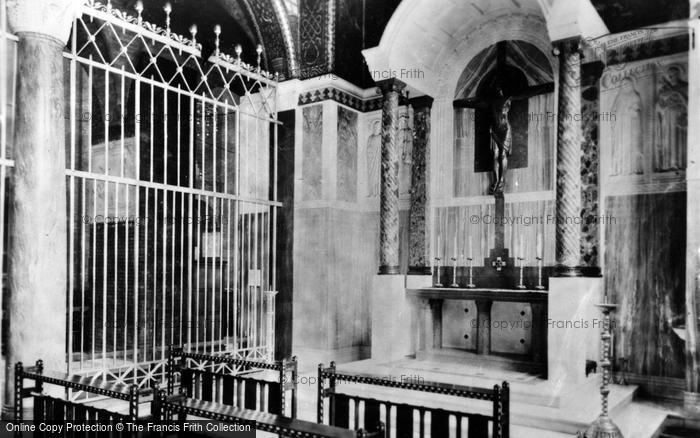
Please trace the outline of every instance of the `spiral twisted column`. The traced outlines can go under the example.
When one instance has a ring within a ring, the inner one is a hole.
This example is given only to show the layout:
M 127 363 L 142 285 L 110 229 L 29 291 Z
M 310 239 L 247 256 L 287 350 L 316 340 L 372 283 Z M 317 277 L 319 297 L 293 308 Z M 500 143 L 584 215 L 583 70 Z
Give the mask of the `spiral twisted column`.
M 397 79 L 390 79 L 378 83 L 383 95 L 382 120 L 381 173 L 380 206 L 380 259 L 379 274 L 399 274 L 399 161 L 400 157 L 397 138 L 399 113 L 399 97 L 406 85 Z
M 554 42 L 554 53 L 559 59 L 558 116 L 557 139 L 556 186 L 556 234 L 555 255 L 558 275 L 581 276 L 580 262 L 581 258 L 581 225 L 580 221 L 581 203 L 581 60 L 580 37 Z

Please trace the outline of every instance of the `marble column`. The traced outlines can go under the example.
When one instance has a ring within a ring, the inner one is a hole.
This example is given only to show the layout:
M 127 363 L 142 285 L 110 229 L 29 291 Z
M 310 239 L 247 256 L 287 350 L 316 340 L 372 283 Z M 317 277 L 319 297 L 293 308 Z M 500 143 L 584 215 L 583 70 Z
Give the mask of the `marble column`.
M 600 102 L 599 81 L 605 65 L 600 61 L 594 61 L 582 65 L 581 95 L 582 99 L 582 120 L 581 191 L 582 200 L 581 215 L 584 222 L 581 229 L 582 257 L 581 263 L 589 269 L 600 269 L 601 230 L 597 219 L 601 214 L 599 198 L 600 186 L 599 122 L 600 112 Z
M 378 83 L 383 95 L 382 121 L 381 174 L 380 201 L 380 259 L 379 274 L 399 274 L 399 162 L 400 156 L 397 136 L 398 132 L 399 112 L 399 96 L 406 85 L 395 79 L 389 79 Z
M 14 171 L 9 254 L 9 326 L 6 369 L 4 413 L 10 413 L 14 402 L 11 395 L 14 377 L 13 366 L 18 360 L 32 366 L 37 359 L 43 359 L 47 370 L 64 370 L 66 366 L 67 240 L 66 201 L 63 51 L 68 38 L 73 20 L 81 2 L 68 0 L 33 1 L 18 0 L 8 2 L 8 16 L 11 30 L 18 36 L 16 108 L 15 123 Z
M 697 36 L 689 46 L 688 61 L 688 112 L 689 118 L 688 129 L 686 183 L 687 196 L 686 227 L 686 254 L 685 303 L 686 329 L 684 334 L 686 355 L 684 404 L 690 415 L 700 417 L 700 357 L 700 230 L 697 225 L 700 221 L 700 125 L 691 121 L 700 113 L 700 49 Z M 692 15 L 688 21 L 691 36 L 700 34 L 700 20 L 696 13 L 700 8 L 700 1 L 693 0 L 690 9 Z
M 569 276 L 581 276 L 581 226 L 580 222 L 581 206 L 581 77 L 581 65 L 580 38 L 576 37 L 559 41 L 554 43 L 554 53 L 559 59 L 558 113 L 556 179 L 556 240 L 555 245 L 556 271 L 558 275 Z
M 428 205 L 428 194 L 430 153 L 429 144 L 431 126 L 430 121 L 433 98 L 426 96 L 422 96 L 417 98 L 411 99 L 410 103 L 414 111 L 414 137 L 412 155 L 411 181 L 409 219 L 409 274 L 430 274 L 430 241 L 427 229 L 427 220 L 429 212 Z

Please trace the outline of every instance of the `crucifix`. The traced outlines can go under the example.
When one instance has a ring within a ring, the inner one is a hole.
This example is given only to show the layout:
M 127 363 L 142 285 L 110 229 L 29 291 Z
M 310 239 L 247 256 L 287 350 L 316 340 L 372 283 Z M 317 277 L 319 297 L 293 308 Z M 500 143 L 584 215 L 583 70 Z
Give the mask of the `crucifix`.
M 520 155 L 526 157 L 527 147 L 528 111 L 527 104 L 529 97 L 554 92 L 554 82 L 529 86 L 527 78 L 521 69 L 507 64 L 507 41 L 500 41 L 496 46 L 495 66 L 482 80 L 473 98 L 458 99 L 453 102 L 453 108 L 473 108 L 476 112 L 476 126 L 475 147 L 478 151 L 480 146 L 484 152 L 488 147 L 490 164 L 489 169 L 493 176 L 490 192 L 495 198 L 495 216 L 502 219 L 505 215 L 504 192 L 509 157 L 513 151 L 526 153 Z M 506 266 L 515 267 L 514 259 L 510 258 L 504 243 L 504 229 L 505 221 L 499 219 L 495 224 L 495 248 L 491 250 L 485 266 L 492 265 L 499 273 Z M 523 167 L 527 167 L 526 158 L 524 163 L 516 163 Z M 524 127 L 521 122 L 524 117 L 525 122 Z M 479 136 L 478 132 L 483 132 L 484 136 Z M 478 126 L 483 122 L 486 126 Z M 477 159 L 475 153 L 475 169 Z
M 549 83 L 529 86 L 526 77 L 519 68 L 507 65 L 506 58 L 507 41 L 502 41 L 496 44 L 496 56 L 495 67 L 484 79 L 481 83 L 474 98 L 458 99 L 453 102 L 453 108 L 472 108 L 488 114 L 485 118 L 488 122 L 489 141 L 492 162 L 491 169 L 493 176 L 493 182 L 490 187 L 491 194 L 502 193 L 505 186 L 505 178 L 508 167 L 508 159 L 514 148 L 527 148 L 527 144 L 517 144 L 511 124 L 512 114 L 510 110 L 523 100 L 526 104 L 528 98 L 538 95 L 553 92 L 555 84 Z

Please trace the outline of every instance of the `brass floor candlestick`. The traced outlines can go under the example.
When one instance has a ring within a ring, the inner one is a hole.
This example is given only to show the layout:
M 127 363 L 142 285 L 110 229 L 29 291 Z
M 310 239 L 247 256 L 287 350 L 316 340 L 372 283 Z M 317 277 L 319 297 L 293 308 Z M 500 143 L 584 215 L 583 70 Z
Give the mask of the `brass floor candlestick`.
M 608 396 L 610 391 L 609 386 L 611 375 L 611 369 L 612 365 L 610 357 L 611 349 L 611 336 L 610 327 L 611 319 L 610 314 L 618 305 L 607 303 L 597 304 L 604 316 L 601 338 L 602 342 L 602 359 L 601 366 L 603 371 L 601 387 L 600 391 L 602 403 L 602 410 L 600 415 L 596 421 L 585 431 L 584 438 L 624 438 L 619 428 L 608 415 Z
M 517 286 L 518 289 L 525 289 L 523 274 L 523 268 L 524 268 L 523 264 L 524 258 L 522 257 L 516 257 L 519 262 L 520 266 L 519 279 L 519 283 Z
M 542 275 L 543 261 L 543 257 L 538 256 L 536 258 L 538 262 L 538 282 L 536 286 L 536 289 L 540 290 L 545 288 L 542 284 Z
M 453 288 L 459 287 L 459 284 L 457 282 L 457 260 L 459 260 L 455 257 L 452 257 L 451 259 L 453 263 L 453 269 L 452 282 L 451 287 L 455 287 Z
M 440 277 L 440 264 L 441 258 L 439 257 L 435 257 L 437 274 L 437 280 L 434 286 L 438 287 L 442 287 L 443 285 L 441 284 Z
M 473 282 L 473 259 L 474 258 L 470 257 L 467 259 L 469 262 L 469 280 L 467 286 L 467 288 L 474 288 L 476 287 L 474 283 Z

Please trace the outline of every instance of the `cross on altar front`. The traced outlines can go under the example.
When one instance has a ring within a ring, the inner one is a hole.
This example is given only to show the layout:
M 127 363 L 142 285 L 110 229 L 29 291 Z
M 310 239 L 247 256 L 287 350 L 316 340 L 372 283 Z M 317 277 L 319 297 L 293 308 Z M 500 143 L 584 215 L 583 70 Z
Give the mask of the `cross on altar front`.
M 501 257 L 497 257 L 496 260 L 492 261 L 492 266 L 496 268 L 497 271 L 501 271 L 503 267 L 507 266 L 507 265 L 506 261 L 502 260 L 502 258 Z

